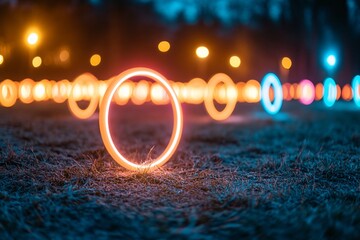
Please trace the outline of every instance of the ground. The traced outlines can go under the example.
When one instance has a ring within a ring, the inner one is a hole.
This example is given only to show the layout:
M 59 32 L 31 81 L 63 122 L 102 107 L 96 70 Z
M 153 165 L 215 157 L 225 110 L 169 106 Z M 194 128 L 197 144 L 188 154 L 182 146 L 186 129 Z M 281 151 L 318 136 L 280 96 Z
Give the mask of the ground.
M 273 117 L 266 114 L 258 104 L 238 105 L 234 115 L 225 122 L 213 122 L 206 114 L 203 106 L 183 105 L 185 118 L 183 138 L 176 153 L 166 165 L 152 173 L 132 173 L 121 167 L 107 154 L 100 136 L 97 115 L 87 120 L 76 120 L 68 111 L 65 105 L 44 102 L 27 105 L 17 104 L 13 109 L 0 108 L 0 239 L 70 239 L 74 238 L 97 239 L 115 238 L 120 239 L 222 239 L 226 238 L 281 239 L 360 239 L 360 111 L 351 103 L 338 102 L 332 109 L 326 109 L 321 102 L 308 106 L 303 106 L 296 102 L 284 104 L 281 113 Z M 111 123 L 119 149 L 130 158 L 148 160 L 156 157 L 167 143 L 171 130 L 171 108 L 147 105 L 142 107 L 129 106 L 113 109 L 114 115 Z

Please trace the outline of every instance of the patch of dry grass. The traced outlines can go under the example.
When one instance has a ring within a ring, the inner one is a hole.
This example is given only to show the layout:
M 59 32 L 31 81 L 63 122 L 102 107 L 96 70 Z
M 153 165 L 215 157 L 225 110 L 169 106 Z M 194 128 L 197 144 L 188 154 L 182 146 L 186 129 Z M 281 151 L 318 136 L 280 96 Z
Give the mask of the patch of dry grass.
M 199 123 L 187 121 L 182 143 L 172 160 L 162 168 L 152 173 L 131 173 L 117 165 L 106 152 L 101 141 L 96 120 L 82 121 L 74 119 L 61 109 L 54 113 L 48 108 L 49 114 L 28 106 L 21 111 L 0 109 L 1 116 L 0 125 L 0 234 L 1 239 L 117 238 L 196 239 L 247 238 L 276 239 L 282 238 L 305 239 L 356 239 L 360 237 L 360 126 L 360 116 L 355 112 L 341 112 L 301 110 L 299 115 L 290 111 L 293 117 L 287 121 L 279 121 L 254 117 L 251 121 L 236 123 Z M 149 126 L 139 125 L 137 121 L 129 121 L 126 130 L 141 139 L 141 134 Z M 139 153 L 128 150 L 130 154 L 142 154 L 141 149 L 152 145 L 144 142 L 144 146 L 138 146 Z M 156 127 L 151 134 L 163 134 Z

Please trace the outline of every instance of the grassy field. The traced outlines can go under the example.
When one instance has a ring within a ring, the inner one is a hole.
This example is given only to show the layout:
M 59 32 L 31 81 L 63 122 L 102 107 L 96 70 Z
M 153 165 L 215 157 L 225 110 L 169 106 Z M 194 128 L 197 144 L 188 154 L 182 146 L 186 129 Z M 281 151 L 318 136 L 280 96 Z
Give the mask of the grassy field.
M 321 103 L 306 107 L 296 103 L 286 103 L 281 114 L 273 118 L 266 115 L 259 105 L 239 105 L 234 115 L 227 122 L 213 122 L 205 113 L 202 106 L 184 106 L 185 121 L 183 138 L 176 154 L 164 167 L 152 173 L 132 173 L 119 166 L 109 156 L 103 146 L 96 116 L 88 120 L 78 120 L 71 116 L 65 106 L 48 103 L 40 103 L 7 109 L 0 108 L 0 239 L 70 239 L 74 238 L 97 239 L 122 239 L 222 239 L 226 238 L 277 239 L 360 239 L 360 114 L 351 103 L 339 103 L 331 110 L 324 109 Z M 112 119 L 113 132 L 120 149 L 130 158 L 147 159 L 156 157 L 167 143 L 171 129 L 171 111 L 165 107 L 140 107 L 128 106 L 118 110 Z

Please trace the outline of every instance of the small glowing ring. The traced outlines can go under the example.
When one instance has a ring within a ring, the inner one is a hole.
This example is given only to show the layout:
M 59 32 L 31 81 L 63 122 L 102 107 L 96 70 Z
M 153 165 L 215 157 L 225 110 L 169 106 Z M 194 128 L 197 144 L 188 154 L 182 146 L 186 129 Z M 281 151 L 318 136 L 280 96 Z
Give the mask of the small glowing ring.
M 336 100 L 337 93 L 337 89 L 335 80 L 331 78 L 326 78 L 324 82 L 323 94 L 323 98 L 324 104 L 328 107 L 332 107 L 334 104 Z
M 269 73 L 264 76 L 264 77 L 261 84 L 261 102 L 266 112 L 270 114 L 274 114 L 278 113 L 281 108 L 283 100 L 283 95 L 282 86 L 280 81 L 278 77 L 273 73 Z M 272 103 L 269 96 L 269 89 L 271 85 L 273 86 L 274 90 L 274 102 Z
M 16 103 L 18 95 L 18 87 L 16 83 L 11 80 L 7 79 L 0 83 L 0 105 L 2 105 L 5 107 L 11 107 Z M 6 87 L 8 92 L 7 96 L 2 96 L 4 86 L 5 87 Z
M 218 84 L 222 82 L 225 84 L 226 88 L 227 89 L 231 87 L 236 90 L 236 86 L 232 80 L 229 76 L 223 73 L 219 73 L 217 74 L 216 74 L 209 80 L 206 94 L 205 95 L 204 101 L 205 107 L 209 115 L 215 120 L 219 121 L 227 119 L 233 112 L 235 108 L 237 101 L 237 96 L 232 98 L 227 97 L 228 102 L 227 103 L 225 107 L 222 111 L 218 111 L 215 106 L 214 103 L 214 94 L 217 83 Z
M 97 93 L 91 96 L 90 102 L 87 108 L 85 109 L 81 109 L 76 102 L 74 98 L 74 91 L 76 84 L 86 82 L 86 81 L 94 85 L 94 89 L 97 89 L 96 85 L 97 85 L 96 77 L 89 73 L 86 73 L 79 76 L 73 81 L 71 91 L 68 100 L 68 106 L 70 110 L 74 116 L 80 119 L 86 119 L 92 116 L 96 110 L 98 105 L 99 98 Z
M 172 156 L 176 150 L 181 138 L 183 125 L 183 117 L 180 103 L 174 91 L 166 78 L 154 70 L 146 68 L 134 68 L 127 70 L 115 77 L 106 91 L 101 103 L 99 117 L 99 126 L 102 139 L 107 150 L 116 162 L 128 170 L 137 171 L 152 171 L 166 163 Z M 128 79 L 137 76 L 144 76 L 152 79 L 160 84 L 165 90 L 170 97 L 173 110 L 174 121 L 172 134 L 169 142 L 163 153 L 151 163 L 144 165 L 135 164 L 124 157 L 117 149 L 110 134 L 109 121 L 108 122 L 110 104 L 117 89 Z
M 360 79 L 360 75 L 358 75 L 354 77 L 352 81 L 353 97 L 353 99 L 355 103 L 359 108 L 360 106 L 360 96 L 359 91 Z

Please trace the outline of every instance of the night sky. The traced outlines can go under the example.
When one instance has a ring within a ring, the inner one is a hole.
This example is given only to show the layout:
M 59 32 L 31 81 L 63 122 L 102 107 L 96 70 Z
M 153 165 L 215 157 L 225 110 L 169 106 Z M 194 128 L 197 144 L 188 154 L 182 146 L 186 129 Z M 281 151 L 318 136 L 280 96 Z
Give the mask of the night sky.
M 100 79 L 106 79 L 129 67 L 144 66 L 155 68 L 175 81 L 187 81 L 191 78 L 198 76 L 206 79 L 217 72 L 225 72 L 238 81 L 246 81 L 250 79 L 259 79 L 268 72 L 280 73 L 279 63 L 282 57 L 287 56 L 294 61 L 288 78 L 282 81 L 296 82 L 303 78 L 308 78 L 315 82 L 322 82 L 325 77 L 332 76 L 340 83 L 348 83 L 354 75 L 359 73 L 360 54 L 360 1 L 353 0 L 341 1 L 329 0 L 310 1 L 262 0 L 249 1 L 241 0 L 216 0 L 212 1 L 196 0 L 137 0 L 115 1 L 97 0 L 38 1 L 12 0 L 0 2 L 0 52 L 4 57 L 4 62 L 0 67 L 1 77 L 18 80 L 28 77 L 36 79 L 49 78 L 56 80 L 67 78 L 71 79 L 84 72 L 92 72 Z M 40 41 L 36 49 L 29 49 L 24 40 L 27 30 L 35 26 L 40 34 Z M 200 60 L 195 57 L 194 51 L 198 45 L 206 45 L 211 52 L 207 60 Z M 329 72 L 324 65 L 324 57 L 330 52 L 337 56 L 337 67 Z M 162 39 L 171 42 L 171 50 L 166 53 L 160 53 L 156 46 Z M 241 57 L 241 67 L 234 69 L 229 66 L 228 58 L 235 54 Z M 89 66 L 89 57 L 96 52 L 102 56 L 102 63 L 96 67 Z M 37 69 L 33 69 L 30 62 L 31 58 L 37 55 L 43 58 L 43 65 Z M 57 59 L 62 49 L 67 49 L 70 54 L 69 61 L 60 64 Z

